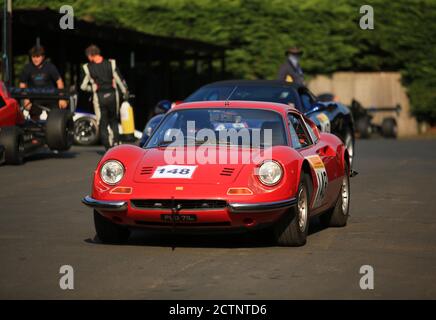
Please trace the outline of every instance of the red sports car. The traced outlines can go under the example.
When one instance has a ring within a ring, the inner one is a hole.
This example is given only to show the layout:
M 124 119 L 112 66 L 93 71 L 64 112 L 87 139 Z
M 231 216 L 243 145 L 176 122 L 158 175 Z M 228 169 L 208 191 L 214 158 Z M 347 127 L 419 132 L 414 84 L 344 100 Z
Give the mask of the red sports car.
M 333 135 L 319 132 L 315 124 L 295 109 L 286 105 L 266 102 L 228 101 L 206 101 L 181 104 L 171 109 L 142 148 L 131 145 L 122 145 L 109 150 L 100 161 L 95 171 L 91 197 L 87 196 L 81 201 L 88 206 L 94 208 L 94 221 L 97 235 L 103 243 L 121 243 L 127 241 L 132 228 L 149 228 L 192 232 L 231 231 L 246 231 L 264 228 L 273 237 L 277 244 L 285 246 L 300 246 L 306 244 L 310 216 L 320 215 L 320 221 L 329 226 L 346 226 L 350 201 L 350 166 L 347 151 L 340 139 Z

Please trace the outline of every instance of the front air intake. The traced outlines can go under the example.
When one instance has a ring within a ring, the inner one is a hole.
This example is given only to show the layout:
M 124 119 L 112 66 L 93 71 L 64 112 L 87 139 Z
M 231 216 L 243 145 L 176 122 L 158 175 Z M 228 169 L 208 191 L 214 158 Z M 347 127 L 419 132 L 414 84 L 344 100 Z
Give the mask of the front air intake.
M 222 209 L 226 208 L 227 204 L 226 200 L 185 200 L 187 199 L 179 200 L 174 200 L 174 201 L 166 199 L 135 199 L 131 201 L 132 206 L 137 209 L 148 210 L 171 210 L 174 205 L 180 207 L 180 210 L 211 210 Z

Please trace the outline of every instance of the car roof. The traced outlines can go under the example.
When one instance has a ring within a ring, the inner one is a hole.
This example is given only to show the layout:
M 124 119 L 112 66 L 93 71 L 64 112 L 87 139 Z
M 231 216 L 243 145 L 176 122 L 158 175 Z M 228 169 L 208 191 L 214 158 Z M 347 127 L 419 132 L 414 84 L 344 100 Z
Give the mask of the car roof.
M 209 87 L 232 86 L 242 85 L 247 86 L 271 86 L 278 87 L 287 86 L 296 89 L 300 89 L 298 88 L 304 87 L 304 85 L 280 80 L 225 80 L 223 81 L 219 81 L 208 84 L 203 86 L 203 88 Z
M 290 111 L 294 111 L 298 112 L 296 108 L 284 104 L 271 102 L 255 101 L 247 101 L 233 100 L 225 101 L 222 100 L 218 101 L 204 101 L 188 102 L 179 104 L 172 108 L 171 111 L 176 110 L 182 109 L 205 108 L 246 108 L 268 110 L 272 110 L 281 113 L 285 115 Z

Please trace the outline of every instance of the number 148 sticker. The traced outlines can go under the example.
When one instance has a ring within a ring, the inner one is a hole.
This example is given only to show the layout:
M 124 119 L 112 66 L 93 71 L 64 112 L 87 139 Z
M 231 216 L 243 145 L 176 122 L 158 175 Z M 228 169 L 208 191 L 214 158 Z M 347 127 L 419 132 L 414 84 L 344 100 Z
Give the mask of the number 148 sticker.
M 165 166 L 161 166 L 157 167 L 153 174 L 151 178 L 180 178 L 191 179 L 194 172 L 197 167 L 198 166 L 184 166 L 172 165 L 169 165 Z

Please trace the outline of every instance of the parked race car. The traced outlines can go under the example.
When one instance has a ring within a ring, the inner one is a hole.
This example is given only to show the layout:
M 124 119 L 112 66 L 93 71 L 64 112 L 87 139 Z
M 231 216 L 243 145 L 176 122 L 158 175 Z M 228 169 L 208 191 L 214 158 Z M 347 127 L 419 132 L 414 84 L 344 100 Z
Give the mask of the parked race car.
M 377 123 L 374 120 L 374 114 L 381 112 L 386 113 L 394 113 L 398 116 L 401 110 L 401 105 L 383 107 L 377 106 L 365 108 L 357 101 L 353 99 L 351 104 L 350 109 L 356 122 L 356 130 L 360 138 L 366 139 L 371 137 L 372 133 L 378 133 L 382 136 L 386 138 L 397 138 L 398 134 L 398 128 L 396 119 L 392 116 L 386 116 L 382 118 L 381 122 Z
M 203 86 L 188 97 L 185 102 L 216 100 L 236 100 L 259 101 L 266 101 L 286 104 L 293 106 L 312 120 L 317 126 L 320 131 L 334 134 L 340 138 L 344 143 L 350 156 L 351 164 L 355 154 L 354 150 L 355 140 L 355 129 L 352 115 L 349 109 L 344 105 L 338 102 L 332 101 L 320 101 L 308 88 L 303 85 L 282 81 L 264 80 L 255 81 L 245 80 L 234 80 L 230 81 L 223 81 L 217 82 Z
M 159 101 L 155 107 L 155 113 L 156 113 L 146 124 L 141 137 L 139 145 L 141 147 L 143 147 L 146 142 L 151 135 L 154 130 L 163 118 L 165 114 L 166 113 L 170 110 L 172 106 L 172 102 L 168 100 L 161 100 L 163 101 Z
M 97 119 L 95 115 L 91 113 L 76 111 L 73 116 L 74 124 L 74 143 L 77 145 L 83 145 L 85 146 L 90 145 L 94 145 L 98 143 L 100 138 L 99 135 L 99 131 Z
M 73 124 L 72 113 L 68 110 L 52 109 L 34 102 L 32 108 L 41 108 L 47 116 L 47 120 L 33 120 L 29 117 L 25 117 L 18 101 L 16 100 L 25 99 L 37 99 L 50 100 L 69 99 L 71 103 L 70 96 L 66 93 L 56 89 L 51 90 L 41 89 L 25 89 L 11 88 L 11 93 L 7 90 L 3 83 L 0 82 L 0 145 L 4 155 L 4 161 L 8 164 L 22 164 L 26 156 L 38 151 L 46 146 L 52 150 L 61 151 L 66 151 L 71 147 L 73 140 Z M 0 149 L 0 160 L 2 153 Z
M 397 122 L 394 116 L 383 117 L 381 123 L 376 124 L 373 120 L 375 113 L 384 112 L 382 113 L 395 112 L 397 116 L 398 116 L 402 109 L 400 105 L 392 106 L 381 106 L 363 107 L 359 101 L 352 99 L 349 109 L 351 111 L 355 124 L 355 132 L 358 137 L 364 139 L 370 138 L 373 133 L 377 133 L 386 138 L 396 138 L 398 134 Z M 318 94 L 318 99 L 323 102 L 336 101 L 337 98 L 331 93 L 324 93 L 319 95 Z
M 73 116 L 74 124 L 74 143 L 77 145 L 87 146 L 92 145 L 97 145 L 100 141 L 100 137 L 98 124 L 96 115 L 91 113 L 76 111 Z M 133 135 L 135 139 L 142 139 L 142 134 L 139 130 L 135 130 Z M 120 138 L 123 139 L 123 128 L 120 123 L 118 129 L 119 127 Z M 109 136 L 111 142 L 113 135 L 110 126 L 108 126 Z
M 94 209 L 94 219 L 97 236 L 104 243 L 122 243 L 128 240 L 131 228 L 137 228 L 194 232 L 265 230 L 278 245 L 289 246 L 300 246 L 305 244 L 309 225 L 309 218 L 319 214 L 323 224 L 330 226 L 346 226 L 350 202 L 350 158 L 347 150 L 339 137 L 326 133 L 320 133 L 315 123 L 289 105 L 266 102 L 238 101 L 205 101 L 177 105 L 170 110 L 161 122 L 143 148 L 130 145 L 123 145 L 112 148 L 102 157 L 95 171 L 91 194 L 81 200 L 84 204 Z M 184 156 L 174 163 L 168 161 L 179 153 Z

